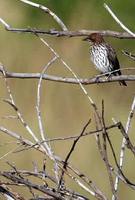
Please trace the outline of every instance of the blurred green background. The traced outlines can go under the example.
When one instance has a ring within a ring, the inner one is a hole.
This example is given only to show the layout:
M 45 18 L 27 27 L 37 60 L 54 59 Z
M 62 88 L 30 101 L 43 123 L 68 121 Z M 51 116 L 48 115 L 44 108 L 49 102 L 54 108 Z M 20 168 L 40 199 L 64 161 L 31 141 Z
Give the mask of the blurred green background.
M 88 100 L 77 85 L 66 84 L 46 81 L 44 80 L 42 90 L 42 98 L 41 107 L 44 125 L 47 136 L 49 138 L 79 134 L 90 117 L 92 122 L 88 129 L 89 131 L 95 129 L 95 124 L 93 114 L 93 110 L 89 104 Z M 0 25 L 0 61 L 9 71 L 18 72 L 41 72 L 44 66 L 51 58 L 52 54 L 47 47 L 43 45 L 39 39 L 30 34 L 18 34 L 5 31 L 2 25 Z M 56 13 L 64 22 L 70 30 L 78 30 L 82 29 L 101 30 L 105 29 L 107 30 L 122 31 L 121 29 L 103 7 L 104 1 L 100 0 L 35 0 L 34 2 L 40 3 L 46 6 Z M 118 83 L 114 83 L 94 85 L 90 85 L 86 87 L 89 94 L 97 105 L 101 110 L 101 102 L 104 98 L 105 106 L 105 118 L 107 126 L 112 123 L 112 118 L 122 121 L 125 126 L 135 92 L 134 82 L 128 82 L 128 87 L 121 87 Z M 101 190 L 110 198 L 111 196 L 109 183 L 106 170 L 97 148 L 94 135 L 86 138 L 81 139 L 72 155 L 70 162 L 74 166 L 94 180 Z M 79 77 L 88 78 L 97 75 L 98 73 L 89 59 L 88 44 L 83 42 L 81 37 L 75 38 L 58 38 L 51 36 L 43 36 L 45 40 L 49 42 L 67 63 L 76 73 Z M 17 0 L 0 0 L 0 17 L 2 18 L 13 27 L 23 28 L 24 27 L 31 27 L 45 29 L 49 29 L 53 28 L 60 29 L 59 27 L 50 16 L 40 10 L 27 5 Z M 38 138 L 40 137 L 36 113 L 36 108 L 37 80 L 25 80 L 13 79 L 8 81 L 11 87 L 16 104 L 20 109 L 24 116 L 27 122 L 35 133 Z M 42 169 L 42 163 L 45 156 L 32 150 L 10 154 L 0 160 L 0 169 L 7 169 L 6 161 L 14 162 L 19 169 L 26 169 L 33 170 L 32 161 L 37 161 L 39 169 Z M 135 1 L 131 0 L 126 1 L 118 0 L 109 1 L 106 1 L 112 8 L 120 19 L 133 31 L 135 31 L 134 25 L 135 13 Z M 116 49 L 121 66 L 121 68 L 134 67 L 134 63 L 122 54 L 120 50 L 124 49 L 134 53 L 135 40 L 123 40 L 111 38 L 105 38 Z M 3 119 L 3 116 L 15 114 L 12 109 L 1 100 L 0 102 L 1 108 L 0 114 L 1 120 L 1 124 L 9 129 L 17 132 L 27 138 L 31 138 L 27 132 L 17 120 L 13 119 Z M 6 153 L 13 149 L 17 146 L 15 140 L 8 137 L 1 133 L 0 136 L 1 157 Z M 133 157 L 129 151 L 126 151 L 124 170 L 126 176 L 133 181 L 135 177 Z M 72 143 L 70 140 L 66 142 L 56 142 L 52 143 L 52 147 L 55 153 L 64 159 L 67 154 Z M 48 71 L 49 74 L 71 77 L 71 75 L 58 60 Z M 112 130 L 110 136 L 118 158 L 122 138 L 120 133 L 116 130 Z M 134 191 L 125 186 L 124 184 L 120 183 L 119 192 L 119 197 L 124 200 L 129 199 L 134 199 Z M 8 98 L 4 81 L 0 78 L 0 98 Z M 67 180 L 71 188 L 86 195 L 89 199 L 94 199 L 76 185 L 71 180 Z M 132 133 L 135 131 L 134 118 L 130 131 L 132 142 L 135 138 Z M 28 197 L 27 192 L 24 196 Z

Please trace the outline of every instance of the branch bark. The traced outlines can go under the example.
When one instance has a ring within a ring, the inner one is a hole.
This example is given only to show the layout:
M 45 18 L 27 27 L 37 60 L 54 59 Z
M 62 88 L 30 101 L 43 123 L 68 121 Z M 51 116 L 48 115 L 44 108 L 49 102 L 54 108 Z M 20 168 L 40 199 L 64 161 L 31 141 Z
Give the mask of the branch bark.
M 135 81 L 135 75 L 123 75 L 119 76 L 115 76 L 108 79 L 105 77 L 104 79 L 102 76 L 100 77 L 85 78 L 80 78 L 79 81 L 80 83 L 85 85 L 96 84 L 106 83 L 113 82 L 118 82 L 122 80 L 129 81 Z M 10 72 L 6 71 L 5 74 L 6 78 L 11 78 L 11 79 L 15 78 L 20 79 L 40 79 L 41 75 L 41 73 L 22 73 Z M 42 79 L 45 80 L 53 81 L 58 82 L 74 84 L 79 84 L 77 80 L 74 78 L 66 77 L 62 77 L 45 74 L 42 74 Z

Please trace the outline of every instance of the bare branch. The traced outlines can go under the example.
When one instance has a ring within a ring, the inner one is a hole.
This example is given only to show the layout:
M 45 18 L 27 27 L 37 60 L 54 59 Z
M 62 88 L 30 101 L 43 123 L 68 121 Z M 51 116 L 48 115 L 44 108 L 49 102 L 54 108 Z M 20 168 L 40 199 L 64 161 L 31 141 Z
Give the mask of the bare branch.
M 43 193 L 47 194 L 49 196 L 55 197 L 55 199 L 61 200 L 65 200 L 64 199 L 61 195 L 54 191 L 52 191 L 48 188 L 47 188 L 44 186 L 37 184 L 33 183 L 26 179 L 24 179 L 18 176 L 13 175 L 15 174 L 4 172 L 0 172 L 0 175 L 5 177 L 13 181 L 14 182 L 19 183 L 17 184 L 22 184 L 26 186 L 37 190 L 42 192 Z
M 80 134 L 74 141 L 69 152 L 66 157 L 64 161 L 63 167 L 60 179 L 59 184 L 59 189 L 61 189 L 61 186 L 63 181 L 64 173 L 67 167 L 68 163 L 68 161 L 71 155 L 74 150 L 77 143 L 84 133 L 89 124 L 90 124 L 91 120 L 89 120 L 83 128 L 83 129 Z
M 122 29 L 134 37 L 135 37 L 135 33 L 134 33 L 127 28 L 116 16 L 114 13 L 106 3 L 104 3 L 104 6 L 105 8 L 110 14 L 116 22 L 120 25 Z
M 126 32 L 120 32 L 108 30 L 84 30 L 68 31 L 61 31 L 53 29 L 49 30 L 45 30 L 33 28 L 14 28 L 9 25 L 4 19 L 0 18 L 0 22 L 5 28 L 8 31 L 20 33 L 24 33 L 41 34 L 54 36 L 59 37 L 64 37 L 62 36 L 69 37 L 81 37 L 90 35 L 92 33 L 99 33 L 103 35 L 104 36 L 117 38 L 122 39 L 135 39 L 135 37 Z
M 133 55 L 133 54 L 123 50 L 124 51 L 122 51 L 124 55 L 125 55 L 131 59 L 135 61 L 135 55 Z
M 113 77 L 106 79 L 108 78 L 102 78 L 107 74 L 99 75 L 101 76 L 97 75 L 96 77 L 81 79 L 83 78 L 78 78 L 78 80 L 75 79 L 77 78 L 62 77 L 56 76 L 45 74 L 43 74 L 42 77 L 43 80 L 47 80 L 57 82 L 67 83 L 74 84 L 79 84 L 79 82 L 84 85 L 97 84 L 103 84 L 113 82 L 118 82 L 122 80 L 129 81 L 135 81 L 135 75 L 130 75 L 112 76 Z M 11 79 L 15 78 L 20 79 L 40 79 L 41 75 L 41 73 L 21 73 L 11 72 L 5 71 L 4 77 L 5 76 L 7 78 L 11 78 Z M 125 68 L 125 70 L 135 70 L 135 68 Z M 1 72 L 1 68 L 0 70 Z
M 129 114 L 126 126 L 125 132 L 128 136 L 129 129 L 131 124 L 131 120 L 132 120 L 135 108 L 135 97 L 134 97 L 130 112 L 129 113 Z M 126 143 L 126 139 L 124 136 L 122 141 L 121 148 L 119 162 L 120 170 L 122 169 L 124 160 L 125 147 Z M 115 184 L 115 189 L 117 193 L 119 181 L 119 177 L 117 176 L 116 175 Z M 115 200 L 115 198 L 116 197 L 112 196 L 112 200 Z
M 37 107 L 36 105 L 37 110 L 37 114 L 39 127 L 42 140 L 46 141 L 44 140 L 48 138 L 45 138 L 45 134 L 42 121 L 40 106 L 41 96 L 41 91 L 42 77 L 43 75 L 51 65 L 55 62 L 58 57 L 56 56 L 54 56 L 47 64 L 42 71 L 38 84 L 37 93 Z M 56 177 L 58 183 L 59 183 L 58 168 L 57 162 L 54 155 L 53 156 L 53 152 L 49 143 L 43 142 L 45 143 L 43 143 L 45 147 L 49 157 L 54 161 L 54 170 Z
M 107 126 L 105 126 L 104 111 L 104 102 L 102 99 L 102 116 L 103 132 L 103 136 L 102 134 L 103 138 L 103 150 L 102 150 L 104 158 L 104 163 L 105 163 L 109 178 L 109 183 L 110 181 L 111 190 L 113 195 L 113 197 L 114 195 L 117 200 L 117 195 L 115 191 L 113 178 L 111 168 L 110 170 L 109 158 L 108 160 L 107 145 L 107 140 L 109 137 L 105 127 Z
M 62 29 L 62 30 L 67 31 L 67 28 L 60 18 L 53 12 L 48 8 L 40 4 L 38 4 L 28 0 L 19 0 L 22 2 L 30 5 L 40 9 L 44 11 L 54 18 L 54 19 L 59 25 Z
M 5 197 L 7 200 L 25 200 L 24 197 L 20 196 L 21 195 L 17 193 L 12 191 L 11 188 L 7 187 L 7 185 L 3 184 L 0 180 L 0 193 L 2 193 Z

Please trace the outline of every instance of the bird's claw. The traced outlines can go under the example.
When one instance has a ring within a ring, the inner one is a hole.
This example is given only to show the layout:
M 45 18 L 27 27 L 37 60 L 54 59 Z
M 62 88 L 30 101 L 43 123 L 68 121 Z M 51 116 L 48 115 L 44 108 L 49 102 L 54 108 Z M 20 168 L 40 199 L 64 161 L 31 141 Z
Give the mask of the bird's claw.
M 112 73 L 109 73 L 106 77 L 107 80 L 109 81 L 111 79 L 112 75 Z
M 97 75 L 95 78 L 95 82 L 98 83 L 99 83 L 99 78 L 100 80 L 101 75 Z

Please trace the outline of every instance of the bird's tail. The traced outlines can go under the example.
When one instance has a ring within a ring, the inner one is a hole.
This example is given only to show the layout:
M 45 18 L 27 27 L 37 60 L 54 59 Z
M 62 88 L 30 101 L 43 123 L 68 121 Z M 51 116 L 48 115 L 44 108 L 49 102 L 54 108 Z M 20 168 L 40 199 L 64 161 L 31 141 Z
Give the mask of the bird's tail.
M 124 80 L 120 80 L 119 83 L 120 85 L 127 86 L 127 84 Z M 122 75 L 121 71 L 118 71 L 117 73 L 118 75 Z M 115 74 L 114 73 L 114 75 L 115 75 Z

